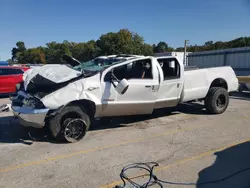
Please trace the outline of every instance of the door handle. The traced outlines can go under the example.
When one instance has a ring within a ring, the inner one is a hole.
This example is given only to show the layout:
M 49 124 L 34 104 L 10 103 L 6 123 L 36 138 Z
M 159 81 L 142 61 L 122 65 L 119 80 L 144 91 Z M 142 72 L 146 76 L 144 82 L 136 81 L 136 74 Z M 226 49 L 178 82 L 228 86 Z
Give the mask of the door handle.
M 147 85 L 144 87 L 149 88 L 153 86 Z

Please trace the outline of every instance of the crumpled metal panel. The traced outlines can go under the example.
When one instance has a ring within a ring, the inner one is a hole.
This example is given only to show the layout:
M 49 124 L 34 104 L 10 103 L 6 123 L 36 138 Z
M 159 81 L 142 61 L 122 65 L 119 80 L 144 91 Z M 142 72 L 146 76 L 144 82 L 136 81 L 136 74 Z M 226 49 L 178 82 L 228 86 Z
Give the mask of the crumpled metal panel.
M 66 86 L 55 91 L 54 92 L 47 95 L 41 99 L 41 100 L 46 107 L 52 109 L 56 109 L 61 106 L 73 101 L 77 100 L 86 99 L 95 102 L 95 104 L 101 104 L 101 99 L 100 101 L 101 96 L 101 92 L 100 82 L 99 80 L 100 74 L 98 74 L 88 78 L 83 78 L 77 81 L 71 83 Z
M 77 77 L 81 75 L 81 72 L 73 69 L 64 65 L 45 65 L 41 67 L 35 67 L 29 70 L 23 75 L 24 85 L 25 90 L 26 90 L 28 85 L 35 76 L 39 74 L 41 76 L 55 83 L 61 83 Z

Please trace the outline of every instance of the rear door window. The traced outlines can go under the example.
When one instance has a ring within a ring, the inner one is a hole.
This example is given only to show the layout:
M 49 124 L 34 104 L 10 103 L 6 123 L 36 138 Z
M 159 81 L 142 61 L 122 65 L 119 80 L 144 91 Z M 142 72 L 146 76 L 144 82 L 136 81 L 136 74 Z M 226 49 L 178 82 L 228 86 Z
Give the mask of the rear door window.
M 179 79 L 180 77 L 180 65 L 178 61 L 176 60 L 178 59 L 172 58 L 161 58 L 157 59 L 157 60 L 161 67 L 163 71 L 164 76 L 164 80 Z

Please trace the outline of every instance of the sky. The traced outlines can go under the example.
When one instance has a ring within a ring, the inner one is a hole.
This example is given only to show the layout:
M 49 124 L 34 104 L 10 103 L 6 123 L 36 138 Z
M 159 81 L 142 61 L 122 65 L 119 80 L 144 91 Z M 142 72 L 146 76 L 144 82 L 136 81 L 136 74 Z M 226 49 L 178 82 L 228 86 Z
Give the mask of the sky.
M 85 42 L 92 39 L 96 40 L 103 34 L 110 32 L 117 32 L 121 29 L 128 29 L 141 35 L 144 39 L 146 43 L 152 44 L 161 41 L 167 42 L 170 46 L 179 47 L 184 45 L 184 40 L 189 40 L 189 44 L 194 45 L 201 45 L 210 40 L 217 41 L 226 41 L 234 39 L 238 37 L 250 36 L 250 0 L 150 0 L 88 0 L 4 0 L 0 0 L 0 60 L 6 60 L 11 58 L 11 50 L 15 45 L 17 41 L 24 41 L 27 48 L 43 46 L 52 41 L 61 42 L 65 40 L 76 42 Z

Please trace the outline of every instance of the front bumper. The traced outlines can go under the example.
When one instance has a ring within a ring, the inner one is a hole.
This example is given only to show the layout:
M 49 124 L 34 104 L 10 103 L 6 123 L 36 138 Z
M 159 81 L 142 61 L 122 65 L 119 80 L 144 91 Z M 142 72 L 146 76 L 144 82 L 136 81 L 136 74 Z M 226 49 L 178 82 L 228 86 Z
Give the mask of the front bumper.
M 13 106 L 11 107 L 14 115 L 16 117 L 19 119 L 20 124 L 26 127 L 29 127 L 40 128 L 44 127 L 45 122 L 45 118 L 49 110 L 50 109 L 32 109 L 25 107 Z
M 15 101 L 16 99 L 15 97 L 13 100 L 12 98 L 12 103 L 11 108 L 14 115 L 14 117 L 18 118 L 21 125 L 28 127 L 40 128 L 44 127 L 45 123 L 45 119 L 49 109 L 47 108 L 38 109 L 26 106 L 22 104 L 21 105 L 17 105 Z

